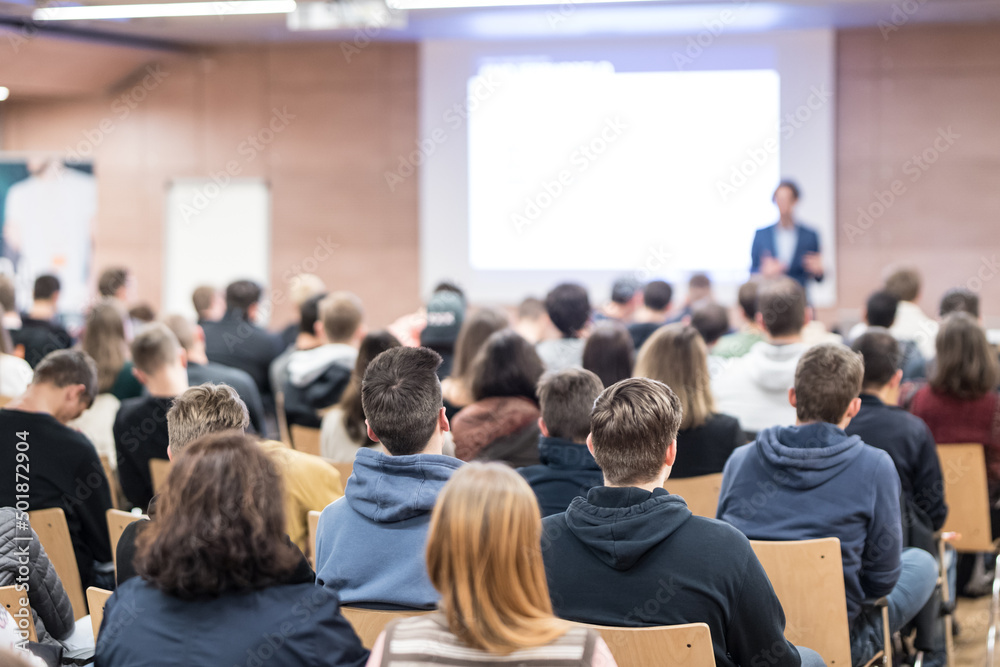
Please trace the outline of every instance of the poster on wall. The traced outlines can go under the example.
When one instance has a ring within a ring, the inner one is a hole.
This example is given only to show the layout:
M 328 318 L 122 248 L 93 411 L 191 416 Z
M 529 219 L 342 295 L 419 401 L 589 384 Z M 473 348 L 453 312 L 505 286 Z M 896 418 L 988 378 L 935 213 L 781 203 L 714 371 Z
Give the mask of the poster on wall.
M 79 323 L 89 296 L 93 235 L 97 205 L 97 186 L 92 163 L 66 162 L 59 156 L 19 157 L 0 157 L 0 273 L 13 277 L 16 287 L 18 311 L 30 308 L 34 281 L 39 275 L 52 274 L 59 278 L 61 285 L 58 310 L 69 323 Z

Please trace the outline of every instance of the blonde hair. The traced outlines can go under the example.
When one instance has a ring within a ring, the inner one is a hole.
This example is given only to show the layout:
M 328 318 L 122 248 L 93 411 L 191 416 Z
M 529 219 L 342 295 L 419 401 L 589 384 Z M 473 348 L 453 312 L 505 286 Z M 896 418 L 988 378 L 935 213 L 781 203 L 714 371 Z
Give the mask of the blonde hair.
M 715 411 L 715 404 L 711 389 L 707 347 L 697 330 L 690 325 L 674 324 L 658 328 L 639 350 L 634 375 L 659 381 L 671 388 L 679 398 L 683 407 L 683 418 L 680 425 L 681 430 L 696 428 L 704 424 Z
M 441 595 L 440 607 L 446 616 L 449 628 L 467 646 L 494 654 L 506 654 L 518 649 L 547 645 L 564 634 L 571 626 L 554 616 L 541 555 L 541 525 L 540 512 L 534 493 L 522 477 L 506 465 L 495 463 L 467 463 L 455 473 L 440 494 L 431 518 L 426 557 L 430 580 Z
M 122 307 L 112 300 L 106 299 L 95 304 L 87 316 L 80 346 L 82 350 L 92 357 L 96 362 L 98 371 L 98 394 L 110 391 L 129 356 L 129 346 L 126 340 L 124 323 L 126 315 Z
M 234 388 L 227 385 L 206 383 L 199 386 L 189 388 L 176 399 L 166 416 L 168 431 L 168 439 L 172 453 L 175 457 L 190 443 L 204 436 L 230 431 L 243 432 L 249 425 L 250 421 L 247 407 Z

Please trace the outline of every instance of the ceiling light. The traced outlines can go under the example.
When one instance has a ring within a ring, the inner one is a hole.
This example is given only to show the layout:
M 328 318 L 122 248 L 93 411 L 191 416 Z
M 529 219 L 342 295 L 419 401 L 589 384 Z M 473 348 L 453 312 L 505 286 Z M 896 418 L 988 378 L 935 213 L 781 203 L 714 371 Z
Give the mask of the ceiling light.
M 4 101 L 8 99 L 10 93 L 9 88 L 0 85 L 0 101 Z
M 296 0 L 229 0 L 231 1 L 188 2 L 122 5 L 56 6 L 36 9 L 33 13 L 33 19 L 38 21 L 53 20 L 92 20 L 167 17 L 184 17 L 242 15 L 259 14 L 285 14 L 294 11 L 296 7 Z

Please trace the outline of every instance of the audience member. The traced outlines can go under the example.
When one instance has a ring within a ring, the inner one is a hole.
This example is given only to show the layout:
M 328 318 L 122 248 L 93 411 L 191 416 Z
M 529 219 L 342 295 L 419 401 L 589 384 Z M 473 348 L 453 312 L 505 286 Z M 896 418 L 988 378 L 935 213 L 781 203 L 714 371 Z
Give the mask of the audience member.
M 758 307 L 757 303 L 760 280 L 755 278 L 743 284 L 738 291 L 738 297 L 739 311 L 742 315 L 743 321 L 738 331 L 722 336 L 711 350 L 711 356 L 725 358 L 733 358 L 745 356 L 756 343 L 766 340 L 766 332 L 757 322 Z
M 112 267 L 104 269 L 98 279 L 97 287 L 99 298 L 116 300 L 123 310 L 127 310 L 130 297 L 130 290 L 133 283 L 130 271 L 124 267 Z
M 584 346 L 582 364 L 584 368 L 597 374 L 604 386 L 609 386 L 621 380 L 632 376 L 636 353 L 633 340 L 627 328 L 618 320 L 604 320 L 595 325 Z
M 516 320 L 513 328 L 526 340 L 534 345 L 544 340 L 558 338 L 559 334 L 549 317 L 543 301 L 534 297 L 526 297 L 518 306 Z
M 890 274 L 886 279 L 884 289 L 899 299 L 895 320 L 890 330 L 897 339 L 914 341 L 926 361 L 931 361 L 936 354 L 935 341 L 938 329 L 938 323 L 923 312 L 917 303 L 920 299 L 921 283 L 921 274 L 914 268 L 901 268 Z
M 900 482 L 890 455 L 844 432 L 860 408 L 864 366 L 861 356 L 842 345 L 825 344 L 810 348 L 797 363 L 793 388 L 786 395 L 796 411 L 796 425 L 771 427 L 759 433 L 756 442 L 737 449 L 726 464 L 718 508 L 718 517 L 740 529 L 751 540 L 799 540 L 835 537 L 840 539 L 854 665 L 862 665 L 881 648 L 883 634 L 880 610 L 863 606 L 866 600 L 887 596 L 891 633 L 901 630 L 930 599 L 938 575 L 935 559 L 923 549 L 903 549 L 900 504 Z M 767 496 L 767 503 L 753 502 L 763 489 Z
M 288 364 L 293 354 L 298 351 L 312 350 L 324 344 L 325 336 L 319 316 L 319 304 L 328 294 L 322 293 L 306 299 L 299 308 L 299 329 L 295 341 L 273 360 L 269 367 L 269 377 L 270 385 L 276 390 L 280 391 L 288 380 Z
M 375 357 L 389 349 L 400 347 L 400 342 L 391 334 L 385 331 L 366 334 L 360 345 L 358 355 L 349 383 L 338 404 L 326 413 L 322 419 L 321 436 L 321 455 L 328 460 L 343 463 L 352 463 L 359 449 L 364 448 L 385 452 L 385 448 L 380 443 L 372 441 L 367 434 L 366 418 L 362 403 L 362 382 L 368 366 Z
M 38 643 L 49 644 L 67 638 L 74 631 L 74 611 L 68 596 L 36 533 L 32 529 L 27 515 L 11 507 L 0 507 L 0 586 L 11 586 L 26 599 L 30 608 Z M 7 665 L 0 659 L 0 664 Z
M 432 296 L 426 307 L 426 325 L 420 333 L 420 345 L 436 351 L 442 358 L 442 364 L 438 371 L 442 380 L 451 374 L 457 340 L 466 311 L 466 304 L 464 294 L 458 286 L 449 282 L 443 282 L 436 286 Z
M 706 303 L 693 309 L 691 315 L 690 324 L 701 336 L 705 344 L 709 350 L 713 349 L 719 339 L 730 331 L 727 308 L 715 303 Z
M 517 469 L 528 482 L 536 495 L 543 517 L 566 511 L 572 500 L 578 496 L 585 496 L 590 489 L 603 483 L 603 474 L 586 446 L 587 437 L 590 431 L 590 412 L 596 399 L 603 389 L 600 378 L 593 372 L 580 368 L 547 373 L 539 381 L 537 391 L 541 412 L 538 424 L 541 434 L 538 445 L 541 464 Z
M 815 652 L 796 648 L 784 639 L 784 614 L 769 581 L 747 539 L 729 525 L 692 515 L 681 498 L 663 489 L 677 455 L 676 435 L 682 419 L 682 403 L 666 385 L 646 378 L 632 378 L 605 389 L 594 404 L 588 446 L 602 470 L 605 484 L 591 489 L 586 498 L 575 498 L 566 512 L 543 519 L 542 552 L 554 610 L 560 618 L 585 623 L 626 626 L 657 626 L 701 622 L 710 626 L 716 665 L 723 667 L 751 664 L 767 651 L 777 666 L 819 665 L 823 662 Z
M 149 392 L 143 396 L 123 401 L 115 420 L 113 430 L 118 458 L 118 470 L 122 491 L 132 505 L 145 510 L 154 494 L 149 464 L 152 459 L 166 459 L 169 440 L 166 416 L 174 400 L 188 388 L 185 353 L 170 329 L 162 323 L 155 323 L 148 326 L 135 337 L 131 347 L 135 375 Z
M 858 337 L 873 327 L 891 330 L 896 317 L 899 301 L 896 296 L 885 290 L 881 290 L 872 294 L 867 300 L 864 316 L 864 321 L 868 328 L 853 328 L 851 333 L 858 333 Z M 909 339 L 900 341 L 900 351 L 902 355 L 901 366 L 904 382 L 924 378 L 926 374 L 926 363 L 915 342 Z
M 452 431 L 457 457 L 464 461 L 479 460 L 499 460 L 516 468 L 540 463 L 538 448 L 539 429 L 537 424 L 540 414 L 536 400 L 536 385 L 544 370 L 541 360 L 533 347 L 510 328 L 491 334 L 475 359 L 473 366 L 471 391 L 474 402 L 457 413 L 453 420 Z
M 339 472 L 319 457 L 292 449 L 280 442 L 261 441 L 257 444 L 268 456 L 283 479 L 283 493 L 287 534 L 290 541 L 304 551 L 308 544 L 308 511 L 319 511 L 344 494 Z M 249 415 L 245 404 L 232 387 L 225 385 L 203 384 L 186 390 L 174 402 L 166 417 L 169 436 L 168 457 L 175 462 L 189 444 L 204 436 L 227 432 L 244 433 L 249 423 Z M 116 552 L 117 581 L 119 585 L 137 575 L 134 563 L 137 537 L 148 524 L 142 520 L 128 525 L 119 540 Z M 147 513 L 150 520 L 155 520 L 158 495 L 150 500 Z
M 636 376 L 656 380 L 673 388 L 680 401 L 683 415 L 677 436 L 678 457 L 671 469 L 671 477 L 677 479 L 722 472 L 724 465 L 734 450 L 747 442 L 739 422 L 736 418 L 717 412 L 711 386 L 706 345 L 697 331 L 691 325 L 671 324 L 660 329 L 641 347 L 636 367 Z
M 472 313 L 464 322 L 459 332 L 455 348 L 455 357 L 450 376 L 442 381 L 442 391 L 447 414 L 450 420 L 459 410 L 474 402 L 471 391 L 473 368 L 473 362 L 488 338 L 494 333 L 508 327 L 508 318 L 502 310 L 491 308 L 481 308 Z
M 244 370 L 253 378 L 262 397 L 267 400 L 272 391 L 267 373 L 271 363 L 282 351 L 281 338 L 254 324 L 258 320 L 262 288 L 252 281 L 242 280 L 230 284 L 226 290 L 226 311 L 222 319 L 217 322 L 202 322 L 206 343 L 206 354 L 210 361 Z
M 66 426 L 67 422 L 77 418 L 90 405 L 97 393 L 97 370 L 94 361 L 82 351 L 62 350 L 48 354 L 35 368 L 33 379 L 25 393 L 0 410 L 0 432 L 7 434 L 9 446 L 2 448 L 2 467 L 11 473 L 0 478 L 0 506 L 14 507 L 25 492 L 15 477 L 16 463 L 30 464 L 30 482 L 27 486 L 27 501 L 30 510 L 60 507 L 65 513 L 82 584 L 113 588 L 109 578 L 95 571 L 95 566 L 112 562 L 105 512 L 111 508 L 110 488 L 96 450 L 84 435 Z
M 191 443 L 173 465 L 167 487 L 158 503 L 157 520 L 150 522 L 139 537 L 136 564 L 139 575 L 121 585 L 105 607 L 103 629 L 97 641 L 97 663 L 109 667 L 149 664 L 172 666 L 245 664 L 247 656 L 277 667 L 299 665 L 306 659 L 339 666 L 361 666 L 368 656 L 348 622 L 340 615 L 337 595 L 314 585 L 314 576 L 301 552 L 286 539 L 280 472 L 261 448 L 243 434 L 229 433 L 206 437 Z
M 25 359 L 34 369 L 44 357 L 51 352 L 72 347 L 73 340 L 69 333 L 58 321 L 58 304 L 60 289 L 59 279 L 53 275 L 41 275 L 34 281 L 33 302 L 30 311 L 21 315 L 21 328 L 10 331 L 13 344 L 17 346 L 23 346 Z
M 791 278 L 780 278 L 761 284 L 758 297 L 757 323 L 767 334 L 767 340 L 754 345 L 746 355 L 734 360 L 725 371 L 712 378 L 713 390 L 719 410 L 737 418 L 744 429 L 752 433 L 776 425 L 791 425 L 795 419 L 795 410 L 787 401 L 788 390 L 793 386 L 796 364 L 807 348 L 801 336 L 806 320 L 806 298 L 804 288 Z
M 316 548 L 317 583 L 336 592 L 342 604 L 380 607 L 434 609 L 440 596 L 428 580 L 424 551 L 431 511 L 444 484 L 462 464 L 458 459 L 442 455 L 443 434 L 448 430 L 437 372 L 441 356 L 425 348 L 396 347 L 381 353 L 368 365 L 362 385 L 362 401 L 369 439 L 383 444 L 388 453 L 362 448 L 357 453 L 345 497 L 326 507 L 319 520 Z
M 714 303 L 714 299 L 711 281 L 707 274 L 698 272 L 692 275 L 689 280 L 683 306 L 673 317 L 668 320 L 668 323 L 677 323 L 690 317 L 696 309 L 708 304 Z
M 595 630 L 580 627 L 554 617 L 538 543 L 542 535 L 538 506 L 523 479 L 499 464 L 472 464 L 455 473 L 441 493 L 432 516 L 426 552 L 429 578 L 442 597 L 438 612 L 393 622 L 378 638 L 368 664 L 373 667 L 399 665 L 414 667 L 443 664 L 472 665 L 516 664 L 523 667 L 553 665 L 557 653 L 560 666 L 612 667 L 616 664 L 607 646 Z
M 656 280 L 646 283 L 643 292 L 643 307 L 637 311 L 634 322 L 628 326 L 635 348 L 639 349 L 642 345 L 655 330 L 666 323 L 673 294 L 673 290 L 670 284 L 661 280 Z
M 127 315 L 118 302 L 112 299 L 104 298 L 92 307 L 86 318 L 81 340 L 81 348 L 96 361 L 98 370 L 98 386 L 99 394 L 110 394 L 120 401 L 141 396 L 143 387 L 132 372 L 134 366 L 130 356 L 129 344 L 126 337 Z
M 630 323 L 633 317 L 643 300 L 643 292 L 641 283 L 633 277 L 626 276 L 616 279 L 612 284 L 611 300 L 594 313 L 594 321 L 615 320 L 626 325 Z
M 257 434 L 266 435 L 266 427 L 263 403 L 256 385 L 252 378 L 246 372 L 239 369 L 210 362 L 205 352 L 205 338 L 203 328 L 181 315 L 172 315 L 165 318 L 164 323 L 170 329 L 185 352 L 188 383 L 190 387 L 198 386 L 206 383 L 230 385 L 235 390 L 248 409 L 252 428 Z
M 537 351 L 547 370 L 555 371 L 573 367 L 582 368 L 582 356 L 591 310 L 589 298 L 586 289 L 579 285 L 570 283 L 559 284 L 549 292 L 545 302 L 547 312 L 551 321 L 561 334 L 561 338 L 541 341 L 536 344 Z
M 970 315 L 977 320 L 981 317 L 980 312 L 980 302 L 978 294 L 966 288 L 952 288 L 945 293 L 941 300 L 939 310 L 939 316 L 943 319 L 953 312 L 964 312 Z
M 196 312 L 196 321 L 200 325 L 204 322 L 214 322 L 219 320 L 223 317 L 226 307 L 225 300 L 220 292 L 214 286 L 202 285 L 195 289 L 192 296 L 192 300 L 193 306 Z
M 144 301 L 129 308 L 128 313 L 132 322 L 141 327 L 142 326 L 151 323 L 156 320 L 156 313 L 152 306 Z
M 339 401 L 348 383 L 358 355 L 358 348 L 366 333 L 360 299 L 349 292 L 336 292 L 325 297 L 319 304 L 319 316 L 322 328 L 317 334 L 324 342 L 318 347 L 293 353 L 288 362 L 288 381 L 283 385 L 285 411 L 289 425 L 296 424 L 316 428 L 321 426 L 320 410 L 333 406 Z
M 327 294 L 328 290 L 323 280 L 314 274 L 302 273 L 292 276 L 288 291 L 296 315 L 300 315 L 304 303 L 315 297 Z M 298 319 L 285 327 L 280 334 L 283 347 L 287 349 L 297 343 L 301 329 L 301 319 Z M 310 333 L 314 330 L 310 329 Z

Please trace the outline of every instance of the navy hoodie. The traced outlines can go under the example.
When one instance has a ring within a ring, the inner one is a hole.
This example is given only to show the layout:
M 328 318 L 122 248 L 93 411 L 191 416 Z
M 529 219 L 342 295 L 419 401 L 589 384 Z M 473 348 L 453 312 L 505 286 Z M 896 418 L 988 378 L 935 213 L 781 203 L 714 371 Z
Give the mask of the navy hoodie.
M 835 425 L 823 422 L 791 427 L 773 427 L 760 432 L 756 441 L 735 451 L 725 466 L 717 516 L 741 530 L 749 539 L 783 541 L 835 537 L 840 538 L 849 620 L 853 621 L 859 615 L 864 600 L 887 595 L 894 587 L 901 571 L 902 534 L 900 512 L 900 481 L 892 460 L 886 452 L 867 445 L 857 436 L 849 436 Z
M 710 628 L 717 667 L 751 666 L 764 660 L 768 667 L 798 667 L 801 662 L 797 649 L 784 638 L 784 614 L 768 579 L 746 538 L 735 529 L 721 522 L 692 515 L 682 498 L 660 488 L 650 492 L 636 487 L 594 487 L 585 498 L 575 498 L 566 512 L 543 519 L 542 552 L 554 610 L 558 616 L 573 621 L 615 626 L 641 627 L 703 622 Z
M 579 496 L 585 496 L 590 489 L 603 484 L 603 474 L 586 445 L 560 438 L 541 436 L 538 445 L 541 464 L 519 468 L 518 472 L 526 479 L 536 495 L 543 517 L 558 513 L 565 512 L 572 500 Z
M 335 591 L 343 604 L 383 608 L 434 609 L 440 596 L 429 581 L 425 561 L 425 547 L 431 512 L 444 485 L 463 462 L 448 456 L 424 454 L 397 456 L 362 448 L 357 453 L 345 495 L 323 510 L 318 525 L 316 551 L 316 582 Z

